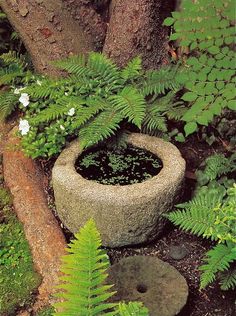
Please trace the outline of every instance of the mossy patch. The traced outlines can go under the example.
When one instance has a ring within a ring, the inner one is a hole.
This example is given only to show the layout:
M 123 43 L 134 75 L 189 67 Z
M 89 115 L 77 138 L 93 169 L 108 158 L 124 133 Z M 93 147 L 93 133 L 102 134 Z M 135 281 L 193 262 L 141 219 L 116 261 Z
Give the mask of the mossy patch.
M 46 307 L 42 309 L 37 312 L 36 316 L 52 316 L 55 311 L 53 307 L 49 306 L 47 307 Z
M 8 190 L 4 188 L 0 187 L 0 208 L 2 208 L 6 206 L 11 204 L 12 202 L 12 198 Z
M 41 281 L 39 275 L 34 270 L 30 249 L 27 241 L 25 238 L 22 225 L 18 220 L 10 204 L 11 200 L 11 197 L 5 188 L 0 188 L 0 246 L 0 315 L 15 315 L 16 308 L 31 302 L 32 294 L 39 285 Z

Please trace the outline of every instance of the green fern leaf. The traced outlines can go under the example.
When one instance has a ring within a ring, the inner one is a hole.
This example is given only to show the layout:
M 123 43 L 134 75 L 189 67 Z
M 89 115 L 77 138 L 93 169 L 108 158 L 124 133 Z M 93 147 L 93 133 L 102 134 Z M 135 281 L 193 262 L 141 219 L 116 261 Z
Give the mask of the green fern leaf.
M 218 240 L 217 236 L 215 236 L 214 231 L 214 227 L 217 214 L 213 210 L 221 205 L 223 196 L 216 190 L 210 190 L 202 190 L 189 202 L 177 205 L 177 207 L 184 208 L 184 210 L 178 210 L 166 215 L 167 218 L 176 225 L 180 226 L 181 229 L 188 231 L 198 236 L 209 237 L 213 240 Z
M 233 291 L 236 287 L 236 267 L 235 265 L 233 266 L 234 265 L 230 266 L 230 269 L 221 273 L 220 274 L 220 281 L 221 289 L 223 290 L 227 290 L 232 289 Z
M 105 85 L 106 82 L 108 84 L 118 80 L 120 80 L 120 72 L 116 65 L 109 59 L 104 55 L 100 53 L 99 53 L 94 52 L 90 53 L 88 58 L 87 67 L 91 72 L 93 76 L 93 77 L 98 78 L 103 81 Z
M 105 110 L 97 115 L 89 124 L 80 129 L 79 134 L 79 138 L 81 143 L 81 147 L 84 148 L 91 146 L 113 135 L 114 135 L 115 131 L 119 128 L 119 124 L 122 120 L 122 116 L 115 110 Z
M 100 235 L 96 228 L 94 221 L 90 220 L 81 230 L 78 234 L 75 234 L 75 239 L 70 244 L 68 249 L 69 255 L 62 257 L 63 267 L 61 271 L 65 274 L 60 278 L 63 283 L 58 286 L 62 291 L 57 295 L 65 301 L 53 304 L 57 311 L 54 315 L 57 316 L 66 316 L 88 315 L 92 316 L 104 314 L 111 315 L 115 315 L 117 312 L 110 312 L 118 304 L 106 303 L 106 300 L 112 296 L 115 292 L 110 292 L 110 286 L 104 285 L 104 282 L 107 276 L 106 270 L 109 265 L 108 257 L 101 248 L 101 240 Z
M 121 77 L 125 79 L 126 80 L 132 80 L 136 78 L 140 75 L 142 68 L 142 61 L 140 57 L 135 57 L 135 58 L 128 62 L 127 66 L 121 71 Z
M 129 122 L 130 122 L 134 123 L 137 127 L 141 128 L 141 125 L 145 115 L 146 103 L 144 98 L 138 91 L 138 90 L 130 86 L 126 86 L 121 92 L 116 95 L 109 98 L 110 101 L 115 108 L 119 111 L 120 111 L 121 115 L 127 118 Z
M 127 304 L 123 303 L 120 303 L 119 306 L 119 315 L 122 316 L 147 316 L 149 315 L 148 310 L 146 307 L 144 307 L 142 303 L 138 302 L 131 302 Z
M 86 63 L 85 56 L 82 54 L 81 54 L 77 56 L 73 56 L 63 60 L 55 61 L 52 64 L 63 70 L 65 70 L 69 72 L 70 74 L 74 74 L 78 77 L 82 76 L 87 73 L 88 69 L 86 67 Z
M 202 273 L 200 281 L 201 281 L 200 287 L 201 289 L 206 287 L 207 285 L 215 280 L 217 272 L 222 271 L 229 269 L 230 265 L 230 263 L 234 262 L 236 259 L 236 251 L 232 251 L 232 249 L 236 247 L 235 246 L 227 244 L 219 244 L 214 247 L 214 248 L 207 252 L 207 258 L 203 261 L 207 262 L 199 268 L 199 269 L 204 272 Z
M 17 104 L 18 100 L 19 97 L 13 93 L 11 92 L 3 92 L 5 93 L 0 93 L 0 120 L 2 121 L 8 117 L 14 110 Z
M 159 94 L 163 94 L 168 90 L 175 90 L 180 88 L 180 83 L 175 80 L 177 69 L 176 65 L 175 67 L 164 67 L 159 70 L 155 71 L 149 71 L 147 74 L 147 78 L 143 84 L 142 93 L 146 96 L 154 94 L 159 95 Z

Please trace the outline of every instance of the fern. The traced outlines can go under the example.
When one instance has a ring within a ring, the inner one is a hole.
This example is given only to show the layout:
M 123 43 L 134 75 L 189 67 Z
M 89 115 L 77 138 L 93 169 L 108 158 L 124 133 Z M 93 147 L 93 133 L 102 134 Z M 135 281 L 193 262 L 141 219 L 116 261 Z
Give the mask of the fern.
M 235 164 L 236 160 L 236 155 L 231 155 L 231 157 L 230 158 L 226 158 L 223 154 L 215 154 L 206 159 L 204 163 L 204 167 L 203 170 L 198 170 L 196 174 L 197 174 L 198 183 L 200 186 L 205 184 L 218 178 L 225 174 L 228 174 L 236 170 Z
M 176 83 L 175 76 L 178 66 L 164 68 L 157 71 L 149 71 L 146 75 L 141 66 L 141 59 L 137 57 L 128 63 L 124 69 L 119 69 L 111 60 L 99 53 L 92 52 L 86 58 L 84 55 L 76 56 L 55 63 L 59 68 L 68 72 L 68 76 L 58 80 L 42 78 L 40 84 L 35 82 L 23 90 L 29 94 L 31 102 L 26 116 L 30 124 L 37 128 L 38 133 L 34 134 L 32 129 L 24 138 L 23 144 L 27 154 L 35 157 L 35 147 L 38 147 L 38 155 L 49 151 L 48 142 L 46 144 L 47 134 L 54 129 L 48 129 L 49 124 L 54 125 L 57 119 L 63 127 L 70 122 L 70 127 L 66 128 L 64 134 L 59 130 L 58 136 L 60 145 L 66 136 L 77 135 L 81 138 L 81 144 L 85 147 L 91 146 L 103 141 L 117 133 L 122 122 L 128 122 L 140 129 L 145 130 L 150 134 L 167 131 L 166 119 L 170 110 L 182 107 L 183 103 L 174 101 L 173 94 L 164 99 L 160 94 L 165 91 L 173 89 L 181 85 Z M 68 120 L 68 110 L 71 107 L 75 108 L 75 114 Z M 82 100 L 76 104 L 76 97 Z M 158 102 L 151 102 L 158 97 Z M 68 102 L 62 104 L 61 100 Z M 33 141 L 37 146 L 32 146 Z M 61 145 L 56 149 L 61 150 Z
M 219 244 L 214 247 L 214 248 L 207 252 L 207 258 L 204 259 L 205 262 L 207 262 L 198 269 L 204 272 L 201 275 L 201 282 L 200 287 L 202 288 L 206 287 L 209 283 L 211 283 L 215 280 L 217 272 L 221 272 L 229 269 L 232 262 L 236 261 L 236 249 L 235 245 L 231 244 L 232 245 L 226 244 Z
M 235 289 L 236 287 L 236 268 L 235 264 L 233 265 L 232 265 L 230 269 L 225 271 L 221 273 L 220 272 L 219 278 L 220 276 L 220 281 L 221 289 L 224 290 Z
M 185 122 L 185 131 L 187 136 L 197 130 L 198 124 L 207 126 L 212 121 L 215 116 L 220 114 L 225 107 L 227 107 L 232 110 L 236 110 L 235 95 L 235 55 L 233 45 L 235 34 L 234 21 L 235 17 L 234 14 L 235 4 L 234 0 L 219 1 L 211 0 L 198 0 L 193 3 L 188 0 L 182 0 L 181 5 L 181 12 L 172 12 L 172 17 L 167 18 L 164 23 L 167 26 L 173 25 L 173 32 L 169 40 L 178 40 L 181 48 L 185 51 L 189 51 L 189 55 L 185 62 L 188 71 L 187 78 L 184 79 L 187 92 L 183 95 L 182 99 L 190 104 L 189 110 L 184 114 L 182 118 Z
M 122 120 L 122 116 L 116 111 L 115 110 L 111 111 L 106 110 L 101 113 L 96 117 L 88 124 L 83 127 L 79 132 L 79 137 L 81 141 L 81 147 L 84 148 L 104 140 L 105 139 L 110 137 L 110 136 L 114 135 L 115 131 L 119 128 L 119 124 Z
M 119 310 L 120 316 L 134 316 L 132 315 L 141 316 L 149 316 L 147 308 L 143 307 L 142 303 L 132 302 L 131 302 L 127 304 L 124 303 L 120 303 L 119 306 Z
M 159 95 L 159 94 L 163 94 L 168 90 L 176 90 L 180 89 L 181 86 L 179 82 L 175 79 L 178 67 L 179 66 L 172 67 L 168 66 L 156 71 L 149 71 L 147 74 L 147 78 L 142 89 L 142 93 L 146 96 L 154 94 Z
M 125 68 L 121 71 L 121 77 L 125 79 L 126 80 L 131 80 L 131 81 L 137 78 L 141 74 L 142 68 L 142 61 L 140 57 L 135 57 L 133 60 L 129 61 L 129 62 Z
M 75 235 L 76 239 L 72 241 L 67 250 L 70 254 L 65 256 L 62 258 L 63 266 L 61 270 L 65 275 L 60 278 L 61 281 L 66 282 L 59 285 L 62 290 L 58 295 L 65 300 L 55 304 L 54 307 L 62 310 L 55 313 L 54 315 L 71 315 L 69 316 L 78 315 L 98 315 L 106 312 L 106 315 L 115 315 L 115 312 L 107 312 L 117 305 L 115 304 L 104 302 L 115 293 L 110 291 L 112 286 L 103 284 L 107 276 L 106 271 L 109 265 L 109 261 L 107 255 L 100 249 L 101 245 L 101 239 L 99 234 L 93 221 L 89 221 L 79 233 Z
M 0 120 L 2 121 L 8 117 L 14 110 L 16 106 L 17 100 L 18 100 L 15 94 L 11 92 L 6 92 L 4 93 L 0 93 Z
M 208 190 L 202 191 L 189 202 L 182 204 L 176 206 L 180 208 L 184 208 L 184 210 L 179 210 L 172 212 L 165 216 L 176 225 L 179 225 L 181 229 L 188 231 L 199 236 L 208 237 L 210 236 L 212 240 L 216 240 L 218 238 L 213 234 L 212 234 L 217 215 L 213 210 L 222 203 L 222 197 L 216 190 Z
M 107 302 L 115 292 L 111 291 L 112 285 L 107 285 L 105 281 L 107 277 L 107 269 L 109 266 L 109 260 L 107 254 L 101 248 L 101 238 L 99 233 L 93 220 L 89 220 L 77 235 L 75 233 L 75 238 L 69 245 L 67 251 L 70 253 L 62 258 L 62 266 L 61 271 L 64 275 L 60 277 L 61 283 L 58 287 L 61 291 L 56 295 L 64 301 L 53 304 L 57 311 L 52 315 L 59 316 L 74 316 L 94 316 L 105 315 L 110 316 L 114 315 L 127 316 L 148 316 L 148 311 L 141 303 L 133 302 L 128 304 L 122 303 L 119 304 Z
M 213 249 L 207 252 L 207 257 L 204 265 L 199 268 L 203 272 L 201 276 L 201 288 L 205 287 L 210 283 L 214 281 L 218 272 L 224 272 L 221 276 L 221 289 L 227 289 L 235 286 L 235 276 L 231 269 L 236 260 L 236 195 L 236 184 L 226 189 L 233 181 L 221 178 L 218 183 L 216 179 L 220 177 L 223 173 L 228 173 L 236 169 L 233 163 L 235 160 L 235 153 L 231 157 L 226 158 L 222 155 L 215 155 L 206 159 L 205 163 L 205 167 L 198 176 L 199 186 L 195 193 L 195 197 L 190 201 L 176 206 L 183 210 L 177 210 L 169 214 L 165 215 L 170 221 L 184 230 L 203 237 L 210 238 L 218 243 Z
M 116 95 L 111 97 L 110 100 L 114 108 L 115 108 L 119 111 L 122 116 L 127 118 L 129 122 L 133 123 L 138 127 L 140 128 L 142 122 L 145 115 L 146 106 L 144 97 L 140 94 L 138 90 L 130 86 L 126 86 L 121 92 Z

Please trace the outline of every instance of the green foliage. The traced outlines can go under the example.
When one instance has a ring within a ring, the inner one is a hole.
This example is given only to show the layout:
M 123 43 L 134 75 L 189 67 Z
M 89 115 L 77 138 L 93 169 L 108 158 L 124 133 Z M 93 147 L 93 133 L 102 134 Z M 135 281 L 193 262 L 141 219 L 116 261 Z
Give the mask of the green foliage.
M 219 275 L 221 287 L 224 290 L 236 287 L 236 281 L 235 275 L 236 251 L 236 184 L 232 184 L 234 180 L 227 179 L 223 174 L 229 174 L 235 170 L 235 154 L 227 159 L 223 155 L 217 154 L 207 159 L 204 165 L 204 170 L 198 172 L 198 176 L 199 184 L 194 197 L 191 201 L 176 206 L 180 209 L 165 215 L 169 220 L 184 230 L 192 233 L 218 242 L 218 244 L 206 254 L 205 262 L 199 269 L 204 272 L 201 275 L 201 288 L 203 288 L 215 280 L 217 274 Z
M 20 55 L 13 51 L 0 55 L 0 66 L 2 66 L 0 69 L 0 88 L 2 85 L 5 89 L 0 89 L 0 120 L 6 119 L 15 109 L 18 104 L 19 96 L 22 85 L 27 84 L 33 76 L 31 72 L 28 69 L 28 63 L 26 59 L 23 55 Z
M 86 224 L 75 237 L 75 239 L 69 244 L 69 248 L 66 250 L 70 253 L 62 258 L 63 264 L 61 270 L 64 275 L 60 278 L 62 282 L 58 287 L 62 290 L 58 295 L 64 301 L 54 304 L 56 311 L 53 315 L 77 315 L 81 316 L 96 315 L 117 315 L 124 316 L 132 315 L 136 316 L 147 315 L 147 310 L 139 303 L 132 303 L 128 305 L 122 304 L 110 303 L 106 301 L 115 293 L 110 291 L 112 286 L 105 283 L 107 276 L 106 272 L 109 265 L 109 260 L 107 254 L 101 248 L 101 238 L 93 220 L 89 220 Z
M 11 195 L 7 189 L 0 187 L 0 208 L 2 208 L 12 203 L 12 199 Z
M 181 84 L 176 77 L 178 66 L 166 67 L 157 71 L 143 71 L 141 65 L 141 59 L 137 57 L 128 63 L 124 69 L 120 69 L 110 60 L 102 54 L 91 52 L 86 59 L 84 55 L 72 57 L 55 63 L 56 66 L 69 73 L 66 78 L 58 79 L 41 78 L 40 83 L 35 82 L 24 89 L 24 93 L 29 95 L 30 103 L 26 110 L 25 119 L 29 122 L 30 130 L 24 138 L 22 143 L 26 153 L 34 158 L 41 156 L 51 156 L 61 150 L 69 136 L 79 136 L 82 147 L 87 147 L 98 143 L 118 133 L 124 121 L 144 130 L 147 122 L 147 131 L 151 133 L 159 129 L 163 132 L 167 131 L 166 117 L 168 116 L 168 108 L 172 114 L 177 116 L 178 108 L 183 109 L 183 102 L 174 102 L 174 93 L 169 93 L 168 97 L 162 98 L 162 94 L 167 91 L 180 88 Z M 151 116 L 155 113 L 155 117 Z
M 217 272 L 221 272 L 227 270 L 229 270 L 230 266 L 231 263 L 236 261 L 236 248 L 235 244 L 231 243 L 229 244 L 218 244 L 212 249 L 207 252 L 207 258 L 205 258 L 205 264 L 202 265 L 199 269 L 203 272 L 201 276 L 201 288 L 207 287 L 206 286 L 210 283 L 211 283 L 215 280 Z M 236 283 L 232 284 L 233 288 L 236 284 Z
M 5 13 L 0 9 L 0 54 L 4 53 L 10 50 L 15 50 L 20 51 L 22 48 L 22 43 L 18 35 L 13 29 L 9 22 Z
M 232 154 L 229 158 L 227 158 L 222 154 L 216 154 L 207 158 L 203 164 L 202 169 L 203 167 L 202 171 L 200 168 L 196 173 L 199 187 L 206 184 L 210 181 L 212 181 L 222 176 L 230 173 L 236 170 L 236 154 Z
M 1 282 L 0 291 L 0 315 L 15 315 L 15 309 L 18 307 L 30 302 L 32 291 L 38 287 L 41 281 L 39 275 L 34 271 L 32 259 L 28 243 L 25 238 L 22 226 L 15 215 L 10 205 L 6 205 L 11 202 L 11 197 L 6 195 L 6 191 L 2 189 L 0 199 L 1 203 L 0 218 L 0 284 Z
M 37 312 L 36 316 L 52 316 L 55 311 L 53 307 L 49 306 L 47 307 L 46 307 L 42 309 Z
M 132 315 L 141 316 L 149 316 L 147 308 L 143 307 L 142 303 L 135 302 L 131 302 L 127 304 L 123 303 L 120 303 L 119 306 L 119 310 L 120 316 L 134 316 Z
M 184 50 L 190 52 L 185 61 L 184 59 L 185 66 L 188 70 L 185 74 L 187 80 L 185 80 L 185 87 L 187 91 L 182 97 L 183 100 L 189 102 L 190 107 L 183 116 L 182 119 L 185 123 L 185 130 L 186 136 L 196 131 L 199 125 L 208 126 L 212 121 L 215 116 L 219 116 L 224 108 L 236 110 L 236 105 L 235 98 L 236 94 L 235 87 L 235 54 L 233 46 L 235 34 L 234 20 L 235 0 L 229 0 L 225 1 L 219 0 L 198 0 L 193 3 L 188 0 L 182 0 L 181 5 L 181 12 L 172 12 L 172 17 L 167 18 L 163 24 L 173 27 L 173 32 L 169 40 L 178 40 L 178 45 Z

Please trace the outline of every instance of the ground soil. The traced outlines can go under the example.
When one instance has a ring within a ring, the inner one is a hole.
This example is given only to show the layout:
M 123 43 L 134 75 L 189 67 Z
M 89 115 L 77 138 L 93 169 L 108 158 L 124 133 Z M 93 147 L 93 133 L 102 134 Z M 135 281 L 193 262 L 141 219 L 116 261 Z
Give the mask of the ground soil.
M 212 284 L 202 291 L 199 290 L 200 276 L 198 269 L 206 252 L 214 245 L 208 240 L 186 233 L 169 224 L 166 228 L 164 233 L 161 238 L 150 244 L 132 247 L 127 247 L 116 249 L 107 249 L 110 259 L 112 264 L 127 256 L 138 255 L 156 256 L 174 266 L 186 279 L 189 286 L 189 298 L 186 306 L 178 316 L 232 316 L 236 315 L 236 291 L 222 291 L 217 282 Z M 195 171 L 204 160 L 210 155 L 215 153 L 224 152 L 227 154 L 226 148 L 221 144 L 217 144 L 210 146 L 204 142 L 201 142 L 196 136 L 191 138 L 183 144 L 177 144 L 180 150 L 187 163 L 185 190 L 182 200 L 190 200 L 196 182 Z M 49 180 L 49 184 L 47 188 L 49 204 L 56 215 L 53 198 L 53 191 L 50 185 L 50 177 L 51 171 L 54 161 L 50 160 L 42 162 L 45 172 Z M 173 246 L 183 246 L 187 251 L 186 256 L 180 260 L 173 259 L 170 255 L 170 248 Z M 60 223 L 63 228 L 68 242 L 72 238 L 72 234 Z

